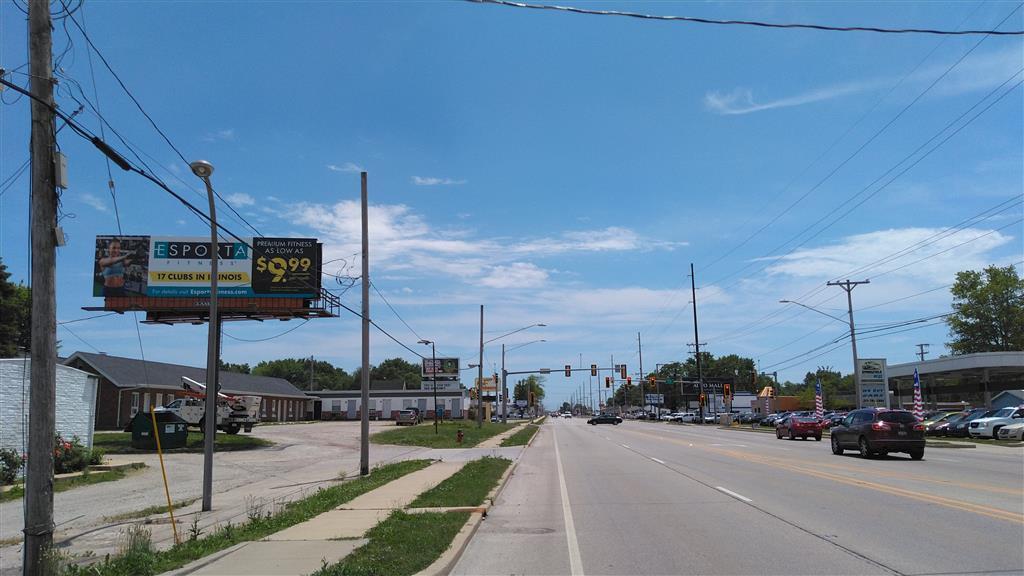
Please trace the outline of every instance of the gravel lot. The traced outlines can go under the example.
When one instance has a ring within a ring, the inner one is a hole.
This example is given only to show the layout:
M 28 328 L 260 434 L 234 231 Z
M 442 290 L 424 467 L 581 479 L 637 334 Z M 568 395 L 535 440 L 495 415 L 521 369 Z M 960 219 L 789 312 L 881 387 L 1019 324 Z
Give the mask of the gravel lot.
M 247 519 L 248 503 L 254 498 L 267 504 L 294 499 L 346 476 L 359 473 L 359 422 L 318 422 L 305 424 L 269 425 L 257 427 L 252 434 L 276 442 L 273 447 L 248 451 L 218 453 L 215 457 L 213 511 L 199 515 L 199 526 L 206 534 L 214 525 L 228 521 L 241 522 Z M 112 462 L 145 462 L 149 467 L 120 481 L 92 485 L 55 494 L 54 511 L 56 527 L 55 542 L 71 554 L 79 554 L 90 551 L 100 556 L 116 552 L 122 528 L 141 520 L 109 521 L 104 518 L 166 503 L 158 458 L 155 454 L 110 455 Z M 202 497 L 202 454 L 170 454 L 165 457 L 171 496 L 174 502 Z M 370 465 L 419 457 L 437 457 L 436 451 L 414 447 L 370 445 Z M 0 504 L 0 540 L 20 538 L 23 525 L 23 500 Z M 20 574 L 22 551 L 19 544 L 0 548 L 0 576 Z M 173 544 L 172 530 L 164 517 L 150 517 L 154 543 L 164 548 Z M 197 502 L 175 513 L 183 538 L 200 509 L 201 501 Z M 371 433 L 395 424 L 389 422 L 370 422 Z

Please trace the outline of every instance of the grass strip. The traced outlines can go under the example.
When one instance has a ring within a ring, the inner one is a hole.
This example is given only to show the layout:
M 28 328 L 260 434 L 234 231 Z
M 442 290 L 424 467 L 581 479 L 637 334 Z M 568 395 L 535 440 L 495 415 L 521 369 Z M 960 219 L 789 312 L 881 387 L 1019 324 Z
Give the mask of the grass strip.
M 521 430 L 504 439 L 499 446 L 503 447 L 520 446 L 525 445 L 529 442 L 537 431 L 538 427 L 532 424 L 526 426 Z
M 155 450 L 144 450 L 136 449 L 131 446 L 131 432 L 104 432 L 95 434 L 93 444 L 95 448 L 100 448 L 107 454 L 155 453 Z M 215 450 L 223 452 L 258 449 L 274 445 L 271 441 L 249 435 L 231 435 L 224 433 L 218 433 L 215 437 Z M 164 450 L 165 453 L 201 453 L 203 449 L 203 434 L 190 431 L 186 446 L 178 449 Z
M 145 467 L 143 463 L 132 463 L 130 467 L 98 472 L 87 472 L 79 476 L 63 477 L 54 479 L 54 492 L 62 492 L 83 486 L 119 480 L 125 477 L 130 473 Z M 9 490 L 0 493 L 0 503 L 23 498 L 24 494 L 24 486 L 20 483 Z
M 130 512 L 104 517 L 104 521 L 113 522 L 143 518 L 157 514 L 162 514 L 167 512 L 167 505 L 166 503 L 156 505 Z M 173 503 L 173 509 L 178 510 L 190 505 L 198 500 L 198 498 L 192 498 Z
M 427 568 L 444 553 L 456 535 L 469 518 L 469 513 L 463 512 L 409 514 L 396 510 L 385 520 L 367 532 L 368 543 L 358 548 L 336 564 L 325 567 L 314 573 L 314 576 L 374 576 L 378 575 L 401 576 L 415 574 Z
M 280 512 L 264 515 L 250 513 L 248 521 L 240 524 L 226 523 L 204 538 L 194 530 L 189 531 L 189 539 L 164 551 L 153 550 L 151 546 L 140 546 L 135 549 L 129 548 L 127 553 L 87 566 L 64 566 L 63 576 L 150 576 L 179 568 L 193 561 L 230 547 L 241 542 L 257 540 L 315 517 L 398 478 L 429 466 L 431 460 L 411 460 L 386 465 L 374 469 L 370 475 L 322 489 L 307 497 L 286 504 Z
M 391 429 L 376 433 L 370 438 L 374 443 L 419 446 L 434 448 L 465 448 L 472 447 L 489 438 L 517 426 L 517 424 L 508 424 L 485 422 L 479 429 L 473 421 L 441 422 L 436 435 L 432 421 L 413 426 L 396 426 Z M 465 435 L 462 444 L 457 443 L 457 432 L 461 429 Z
M 463 468 L 436 486 L 416 498 L 409 506 L 414 508 L 437 507 L 475 506 L 480 505 L 498 482 L 502 475 L 511 463 L 507 458 L 485 457 L 467 463 Z

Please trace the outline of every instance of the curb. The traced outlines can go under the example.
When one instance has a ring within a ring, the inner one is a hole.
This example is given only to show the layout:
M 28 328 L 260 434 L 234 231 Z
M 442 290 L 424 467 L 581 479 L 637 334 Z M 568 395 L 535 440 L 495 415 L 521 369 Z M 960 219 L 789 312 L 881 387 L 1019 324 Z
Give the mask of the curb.
M 415 576 L 447 576 L 461 558 L 464 551 L 487 514 L 494 501 L 499 497 L 518 464 L 518 459 L 508 467 L 496 486 L 487 497 L 484 502 L 479 508 L 482 512 L 472 512 L 468 521 L 460 530 L 444 553 L 429 566 Z M 524 450 L 529 447 L 539 435 L 539 429 L 522 449 Z

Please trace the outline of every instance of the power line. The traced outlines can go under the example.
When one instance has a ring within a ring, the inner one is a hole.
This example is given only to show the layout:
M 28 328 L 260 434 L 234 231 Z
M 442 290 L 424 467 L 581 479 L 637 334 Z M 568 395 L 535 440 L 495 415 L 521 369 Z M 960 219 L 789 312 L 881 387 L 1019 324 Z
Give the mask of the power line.
M 720 25 L 735 25 L 779 29 L 804 29 L 833 32 L 864 32 L 898 34 L 924 34 L 957 36 L 985 34 L 1010 36 L 1024 35 L 1024 31 L 968 30 L 949 30 L 918 28 L 887 28 L 868 26 L 859 26 L 845 27 L 819 24 L 797 23 L 775 23 L 759 21 L 710 19 L 711 18 L 665 15 L 655 15 L 624 11 L 596 10 L 565 6 L 538 4 L 531 4 L 506 0 L 465 0 L 472 3 L 491 4 L 509 7 L 557 11 L 589 15 L 626 17 L 647 20 L 686 22 L 690 23 Z
M 81 318 L 58 322 L 57 321 L 57 325 L 61 326 L 67 324 L 80 322 L 95 319 L 105 317 L 113 315 L 118 314 L 117 312 L 110 312 L 108 313 L 100 314 Z
M 379 290 L 371 280 L 370 285 L 391 311 L 413 334 L 418 340 L 424 340 L 401 316 L 390 303 L 384 295 Z
M 227 337 L 237 341 L 252 343 L 257 342 L 262 342 L 272 340 L 285 335 L 298 329 L 306 325 L 309 321 L 309 319 L 303 319 L 302 323 L 288 329 L 274 336 L 257 339 L 244 339 L 233 336 L 227 332 L 222 330 L 222 334 Z

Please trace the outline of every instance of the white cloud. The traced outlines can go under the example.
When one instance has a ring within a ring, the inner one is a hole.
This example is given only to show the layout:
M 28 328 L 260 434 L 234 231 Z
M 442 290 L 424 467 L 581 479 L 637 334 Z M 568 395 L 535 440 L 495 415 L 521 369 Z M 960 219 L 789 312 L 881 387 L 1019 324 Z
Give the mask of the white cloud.
M 203 137 L 203 141 L 207 142 L 224 141 L 236 141 L 236 134 L 234 128 L 229 128 L 227 129 L 219 130 L 214 132 L 208 133 Z
M 421 186 L 453 185 L 458 185 L 465 184 L 467 180 L 457 180 L 449 178 L 411 176 L 411 181 L 414 185 Z
M 706 107 L 717 114 L 728 115 L 737 115 L 773 109 L 797 106 L 832 99 L 865 91 L 876 87 L 877 82 L 866 82 L 837 85 L 819 88 L 795 95 L 762 102 L 756 102 L 750 89 L 736 89 L 727 94 L 716 91 L 707 92 L 704 99 Z
M 351 173 L 362 172 L 366 170 L 364 168 L 352 162 L 346 162 L 340 165 L 330 164 L 327 165 L 328 170 L 336 172 Z
M 100 198 L 88 193 L 85 193 L 80 196 L 82 202 L 100 212 L 107 212 L 108 208 L 105 202 Z
M 517 262 L 508 265 L 500 265 L 492 267 L 489 273 L 478 281 L 480 285 L 493 288 L 534 288 L 544 285 L 548 278 L 548 272 L 531 263 Z
M 859 269 L 908 247 L 927 242 L 931 244 L 903 253 L 889 261 L 858 273 L 858 280 L 862 277 L 872 278 L 890 270 L 895 277 L 925 279 L 936 283 L 951 282 L 956 272 L 966 269 L 982 267 L 991 262 L 987 252 L 1011 242 L 1012 237 L 990 229 L 967 228 L 953 234 L 939 235 L 945 229 L 937 228 L 905 228 L 884 230 L 849 236 L 836 243 L 825 246 L 798 250 L 767 268 L 767 273 L 809 278 L 833 278 Z
M 280 202 L 280 200 L 278 197 L 271 195 L 270 195 L 266 197 L 267 200 L 273 202 Z
M 176 224 L 182 226 L 186 225 L 186 221 L 182 219 L 178 219 L 177 221 L 176 219 Z M 212 272 L 211 274 L 211 279 L 212 277 Z
M 254 205 L 256 200 L 250 195 L 243 193 L 234 193 L 229 195 L 225 196 L 225 200 L 237 208 Z

